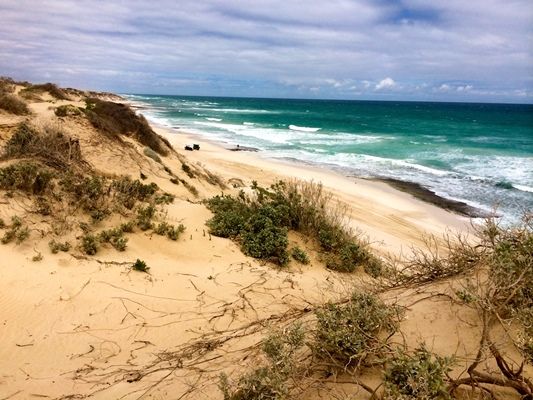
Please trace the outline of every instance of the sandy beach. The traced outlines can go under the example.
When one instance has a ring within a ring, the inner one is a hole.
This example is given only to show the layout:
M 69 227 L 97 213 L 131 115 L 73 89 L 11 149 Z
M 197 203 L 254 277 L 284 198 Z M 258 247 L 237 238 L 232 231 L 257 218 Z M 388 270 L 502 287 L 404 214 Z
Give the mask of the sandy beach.
M 63 215 L 58 207 L 48 217 L 34 212 L 30 194 L 1 192 L 0 217 L 6 222 L 18 214 L 29 228 L 29 238 L 19 244 L 12 242 L 0 246 L 0 399 L 167 399 L 222 399 L 217 380 L 222 371 L 234 377 L 259 363 L 256 344 L 265 334 L 300 315 L 305 324 L 311 324 L 313 308 L 329 300 L 339 300 L 355 286 L 371 288 L 375 282 L 361 270 L 349 275 L 325 269 L 319 248 L 302 233 L 290 231 L 288 243 L 306 248 L 311 263 L 303 266 L 292 261 L 286 269 L 244 255 L 236 242 L 211 235 L 205 223 L 213 215 L 201 201 L 221 193 L 236 194 L 256 181 L 265 187 L 281 179 L 320 182 L 346 210 L 346 223 L 367 240 L 378 256 L 408 254 L 411 248 L 422 246 L 427 235 L 441 236 L 451 232 L 468 233 L 470 220 L 421 201 L 386 184 L 347 177 L 322 168 L 268 159 L 256 152 L 234 151 L 194 135 L 157 126 L 152 127 L 176 149 L 158 162 L 146 155 L 146 147 L 129 136 L 115 142 L 97 131 L 83 115 L 56 117 L 55 108 L 64 105 L 86 107 L 82 97 L 59 101 L 44 92 L 37 101 L 30 101 L 31 116 L 15 116 L 0 110 L 0 141 L 3 147 L 20 123 L 27 119 L 43 124 L 51 123 L 78 140 L 84 159 L 94 170 L 113 178 L 124 174 L 138 180 L 139 175 L 175 197 L 174 202 L 163 207 L 161 213 L 171 224 L 183 224 L 187 230 L 174 242 L 149 230 L 128 234 L 127 248 L 122 253 L 105 244 L 96 255 L 86 255 L 75 245 L 68 251 L 51 254 L 48 243 L 60 228 L 55 216 Z M 469 358 L 479 342 L 479 327 L 472 323 L 476 311 L 432 295 L 437 291 L 454 294 L 449 282 L 440 282 L 430 287 L 406 288 L 385 292 L 384 298 L 406 307 L 401 334 L 394 336 L 395 343 L 403 340 L 410 348 L 425 340 L 435 353 Z M 368 400 L 370 393 L 350 383 L 335 383 L 335 376 L 316 387 L 311 384 L 302 398 L 312 399 L 338 396 Z M 77 210 L 63 217 L 70 225 L 61 238 L 77 243 L 81 234 L 77 225 L 88 219 Z M 125 220 L 119 212 L 93 226 L 95 231 L 109 228 Z M 381 378 L 377 369 L 370 369 L 363 374 L 366 384 L 378 386 Z M 149 265 L 149 275 L 130 269 L 137 258 Z M 209 183 L 207 170 L 218 177 L 226 188 Z M 184 161 L 195 170 L 195 177 L 189 179 L 183 170 Z M 172 177 L 184 180 L 198 192 L 196 196 L 183 183 L 173 184 Z M 183 151 L 185 144 L 200 144 L 200 151 Z M 464 367 L 461 363 L 452 372 L 459 377 Z M 3 168 L 12 162 L 3 160 Z M 504 337 L 503 330 L 494 335 Z

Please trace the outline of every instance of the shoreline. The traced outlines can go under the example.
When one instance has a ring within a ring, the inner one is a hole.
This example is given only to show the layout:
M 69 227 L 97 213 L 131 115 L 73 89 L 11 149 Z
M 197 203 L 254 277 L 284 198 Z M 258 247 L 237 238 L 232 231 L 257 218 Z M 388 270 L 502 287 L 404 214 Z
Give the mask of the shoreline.
M 272 157 L 267 155 L 263 155 L 260 149 L 249 146 L 241 146 L 238 144 L 232 144 L 211 139 L 201 134 L 184 130 L 176 126 L 167 126 L 147 118 L 149 122 L 153 127 L 178 134 L 184 134 L 200 142 L 207 142 L 227 151 L 236 152 L 257 153 L 257 155 L 263 159 L 269 160 L 275 163 L 288 163 L 305 168 L 310 168 L 324 170 L 358 180 L 383 183 L 396 190 L 411 195 L 413 198 L 438 207 L 443 210 L 448 211 L 459 216 L 476 219 L 482 219 L 490 217 L 500 217 L 502 216 L 469 204 L 465 201 L 452 199 L 439 195 L 422 184 L 414 181 L 406 181 L 396 178 L 375 176 L 370 178 L 340 172 L 338 168 L 330 167 L 326 164 L 312 163 L 297 159 L 289 159 Z M 145 110 L 150 110 L 149 106 L 123 97 L 123 101 L 135 110 L 141 113 Z
M 343 173 L 334 168 L 328 168 L 327 164 L 315 164 L 296 159 L 288 159 L 271 157 L 262 153 L 260 149 L 248 146 L 232 145 L 228 142 L 222 142 L 208 138 L 201 134 L 183 130 L 178 127 L 172 127 L 161 124 L 149 119 L 149 122 L 154 128 L 169 132 L 172 135 L 185 135 L 198 142 L 211 144 L 229 152 L 237 152 L 254 153 L 262 159 L 271 161 L 274 163 L 289 164 L 305 168 L 325 170 L 335 174 L 339 174 L 347 178 L 351 178 L 362 181 L 375 182 L 383 183 L 392 188 L 400 192 L 409 194 L 415 199 L 434 206 L 462 217 L 473 218 L 486 218 L 494 215 L 490 212 L 477 207 L 472 206 L 463 201 L 451 199 L 441 196 L 419 183 L 411 181 L 404 181 L 399 179 L 386 177 L 373 177 L 369 178 Z M 142 113 L 143 110 L 149 110 L 150 108 L 125 100 L 130 106 Z M 191 145 L 194 143 L 186 143 Z
M 406 241 L 423 245 L 423 238 L 428 235 L 441 236 L 444 231 L 469 232 L 471 224 L 470 217 L 456 213 L 402 191 L 383 181 L 352 177 L 322 166 L 282 159 L 273 159 L 260 152 L 238 151 L 230 151 L 229 146 L 194 133 L 176 129 L 149 121 L 153 129 L 169 141 L 179 153 L 186 155 L 190 162 L 198 163 L 228 179 L 237 178 L 249 186 L 254 179 L 265 184 L 271 184 L 281 179 L 295 179 L 319 182 L 338 199 L 341 204 L 351 210 L 346 219 L 348 224 L 356 231 L 361 233 L 371 243 L 375 243 L 384 252 L 402 252 L 406 247 Z M 185 151 L 184 146 L 199 143 L 200 151 Z M 403 229 L 390 229 L 393 224 L 399 224 Z

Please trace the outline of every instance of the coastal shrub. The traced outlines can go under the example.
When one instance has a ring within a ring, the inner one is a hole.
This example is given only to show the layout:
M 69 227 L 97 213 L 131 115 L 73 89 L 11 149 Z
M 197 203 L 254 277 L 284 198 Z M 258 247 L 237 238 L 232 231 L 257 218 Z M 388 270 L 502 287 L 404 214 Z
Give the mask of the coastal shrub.
M 153 225 L 152 220 L 154 218 L 156 210 L 153 205 L 148 205 L 146 206 L 142 206 L 138 208 L 137 213 L 136 223 L 139 228 L 144 231 L 149 230 L 147 229 L 152 229 Z
M 115 191 L 117 199 L 122 205 L 128 209 L 132 209 L 137 201 L 148 201 L 159 189 L 156 183 L 144 184 L 138 180 L 133 180 L 126 175 L 112 181 L 111 187 Z
M 16 243 L 19 244 L 26 240 L 30 234 L 29 229 L 23 225 L 22 220 L 17 216 L 13 216 L 11 219 L 11 223 L 8 230 L 4 234 L 1 240 L 2 244 L 6 244 L 16 240 Z
M 0 229 L 6 228 L 5 227 L 6 225 L 4 220 L 1 218 L 0 219 Z
M 159 155 L 153 150 L 149 147 L 145 147 L 143 150 L 144 155 L 152 159 L 158 163 L 162 163 L 162 161 Z
M 17 96 L 13 94 L 0 94 L 0 108 L 12 114 L 19 115 L 27 115 L 31 113 L 31 112 L 27 104 L 22 99 Z
M 147 266 L 146 262 L 139 259 L 137 259 L 135 263 L 134 262 L 131 268 L 134 270 L 141 272 L 148 273 L 149 269 L 151 269 Z
M 37 254 L 32 257 L 32 261 L 35 262 L 37 262 L 42 261 L 43 257 L 41 253 L 39 251 Z
M 409 354 L 403 351 L 398 351 L 390 362 L 385 374 L 383 400 L 447 400 L 452 398 L 446 389 L 446 375 L 450 370 L 452 362 L 450 358 L 441 357 L 431 354 L 423 345 L 415 350 L 414 354 Z
M 46 83 L 44 84 L 39 84 L 31 85 L 21 90 L 21 95 L 27 94 L 31 95 L 33 93 L 37 93 L 48 92 L 50 95 L 58 100 L 71 100 L 70 96 L 64 91 L 56 85 L 52 83 Z
M 128 240 L 124 235 L 124 231 L 121 229 L 121 225 L 120 227 L 107 230 L 101 231 L 98 236 L 99 242 L 102 243 L 108 243 L 112 245 L 115 249 L 119 251 L 123 251 L 126 249 Z
M 0 77 L 0 95 L 12 93 L 15 91 L 15 82 L 12 78 L 1 76 Z
M 95 255 L 98 251 L 100 244 L 98 237 L 94 235 L 88 233 L 81 237 L 81 247 L 84 253 L 88 255 Z
M 172 226 L 168 229 L 166 233 L 167 237 L 171 240 L 176 241 L 183 232 L 185 232 L 186 228 L 183 224 L 179 224 L 178 226 Z
M 371 355 L 377 356 L 381 354 L 385 344 L 383 336 L 387 336 L 397 331 L 399 320 L 399 311 L 396 307 L 386 305 L 376 296 L 372 294 L 354 292 L 348 302 L 343 304 L 327 303 L 325 307 L 316 311 L 317 327 L 313 348 L 317 357 L 336 363 L 337 367 L 345 368 L 349 366 L 359 366 Z
M 302 264 L 309 264 L 310 261 L 308 256 L 306 252 L 297 246 L 291 250 L 291 254 L 292 258 Z
M 129 222 L 122 223 L 119 228 L 120 228 L 121 231 L 125 233 L 132 233 L 134 230 L 134 222 L 132 221 L 127 221 Z
M 82 111 L 77 107 L 70 104 L 66 104 L 68 105 L 62 105 L 56 108 L 54 112 L 56 116 L 60 117 L 77 116 L 82 114 Z
M 160 195 L 156 196 L 154 200 L 155 204 L 166 204 L 166 205 L 170 204 L 174 202 L 175 196 L 169 193 L 165 192 Z
M 248 205 L 229 195 L 218 195 L 206 201 L 206 205 L 209 210 L 213 212 L 214 216 L 206 223 L 213 235 L 226 238 L 236 238 L 244 228 L 245 224 L 250 216 L 251 211 Z
M 223 395 L 224 400 L 275 400 L 288 399 L 290 392 L 289 380 L 295 373 L 297 366 L 295 356 L 298 350 L 304 345 L 305 333 L 300 325 L 295 325 L 275 332 L 267 337 L 262 346 L 262 352 L 266 358 L 266 364 L 240 377 L 236 382 L 232 383 L 224 372 L 220 376 L 219 387 Z
M 36 163 L 23 161 L 18 163 L 12 164 L 0 169 L 0 188 L 6 190 L 19 190 L 30 193 L 37 194 L 44 193 L 51 185 L 51 181 L 53 177 L 53 173 L 45 168 Z
M 187 181 L 180 179 L 180 182 L 185 186 L 188 191 L 196 197 L 197 197 L 199 193 L 196 187 L 187 182 Z
M 30 125 L 24 122 L 20 124 L 15 132 L 6 144 L 3 158 L 20 158 L 25 157 L 39 160 L 42 163 L 53 168 L 64 171 L 75 165 L 81 166 L 85 165 L 81 153 L 79 141 L 68 136 L 59 125 L 45 124 L 38 128 Z
M 141 115 L 137 115 L 130 107 L 124 104 L 107 101 L 91 98 L 86 101 L 87 106 L 85 112 L 92 125 L 97 129 L 117 139 L 120 139 L 120 135 L 131 136 L 160 155 L 166 156 L 171 148 L 168 143 L 152 130 L 145 118 Z
M 354 242 L 345 242 L 336 252 L 332 252 L 325 257 L 326 268 L 341 272 L 353 272 L 357 266 L 367 261 L 368 255 L 366 250 L 362 249 L 360 245 Z
M 205 204 L 215 214 L 207 223 L 211 233 L 217 236 L 232 238 L 240 243 L 242 251 L 254 257 L 263 258 L 272 258 L 282 265 L 288 261 L 287 240 L 287 231 L 293 229 L 301 232 L 316 240 L 326 254 L 324 259 L 328 268 L 344 272 L 353 272 L 358 265 L 371 264 L 373 269 L 377 269 L 381 261 L 373 256 L 368 250 L 366 245 L 343 226 L 339 210 L 329 206 L 330 196 L 323 193 L 321 185 L 311 183 L 279 181 L 266 189 L 253 182 L 251 187 L 254 193 L 249 197 L 242 191 L 235 197 L 225 195 L 212 197 Z
M 260 211 L 253 214 L 246 224 L 244 231 L 241 232 L 241 247 L 244 253 L 255 258 L 272 260 L 278 264 L 283 266 L 287 264 L 289 258 L 287 250 L 288 241 L 287 234 L 287 229 L 282 227 L 276 226 L 274 221 L 265 213 Z
M 188 164 L 184 163 L 182 163 L 182 170 L 186 173 L 189 178 L 194 178 L 195 176 L 191 168 Z
M 70 250 L 71 246 L 69 242 L 67 241 L 63 242 L 59 242 L 53 239 L 48 244 L 50 249 L 53 254 L 57 254 L 60 251 L 64 252 L 68 252 Z

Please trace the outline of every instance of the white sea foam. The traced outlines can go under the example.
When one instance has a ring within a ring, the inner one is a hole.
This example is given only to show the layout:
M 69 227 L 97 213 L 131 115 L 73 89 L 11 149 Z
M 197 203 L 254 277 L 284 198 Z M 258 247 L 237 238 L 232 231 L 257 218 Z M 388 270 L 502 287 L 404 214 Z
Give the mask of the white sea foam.
M 256 123 L 248 122 L 243 122 L 243 125 L 248 126 L 254 126 L 255 124 Z
M 513 187 L 519 190 L 524 192 L 528 192 L 533 193 L 533 187 L 530 187 L 525 185 L 513 184 Z
M 320 130 L 322 128 L 308 127 L 303 127 L 291 124 L 290 126 L 289 124 L 289 129 L 291 130 L 305 132 L 316 132 Z
M 223 120 L 219 118 L 218 118 L 206 117 L 208 118 L 204 118 L 207 120 L 210 121 L 219 122 Z

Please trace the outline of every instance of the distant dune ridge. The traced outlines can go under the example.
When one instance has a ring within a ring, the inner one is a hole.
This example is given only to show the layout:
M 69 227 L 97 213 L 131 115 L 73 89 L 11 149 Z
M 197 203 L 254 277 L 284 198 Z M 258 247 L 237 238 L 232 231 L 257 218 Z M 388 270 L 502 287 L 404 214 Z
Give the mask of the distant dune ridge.
M 0 399 L 54 398 L 193 399 L 483 399 L 528 399 L 533 397 L 533 226 L 527 212 L 522 224 L 504 229 L 491 220 L 471 224 L 469 220 L 379 182 L 349 178 L 318 168 L 271 161 L 254 152 L 234 152 L 185 132 L 149 125 L 139 109 L 132 108 L 121 96 L 0 78 L 0 242 Z M 200 150 L 184 152 L 185 144 L 199 144 Z M 310 127 L 292 126 L 297 131 L 312 132 Z

